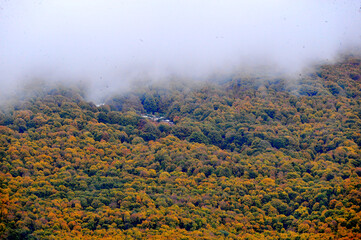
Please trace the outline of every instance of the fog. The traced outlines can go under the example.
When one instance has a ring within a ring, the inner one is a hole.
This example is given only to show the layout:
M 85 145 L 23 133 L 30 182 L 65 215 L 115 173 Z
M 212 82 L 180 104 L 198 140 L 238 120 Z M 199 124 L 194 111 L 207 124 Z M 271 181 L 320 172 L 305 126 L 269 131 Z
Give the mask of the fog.
M 361 46 L 361 1 L 355 0 L 336 1 L 328 0 L 305 0 L 301 1 L 279 0 L 262 1 L 258 0 L 232 0 L 228 1 L 212 0 L 185 1 L 173 0 L 20 0 L 12 1 L 0 0 L 0 80 L 2 84 L 0 91 L 2 97 L 28 85 L 33 80 L 41 80 L 46 83 L 60 81 L 67 83 L 79 81 L 90 88 L 89 99 L 97 100 L 106 94 L 127 88 L 132 82 L 142 80 L 184 79 L 199 80 L 220 76 L 232 75 L 244 67 L 249 67 L 256 70 L 260 66 L 269 66 L 276 71 L 293 74 L 317 63 L 334 61 L 340 53 L 359 51 Z

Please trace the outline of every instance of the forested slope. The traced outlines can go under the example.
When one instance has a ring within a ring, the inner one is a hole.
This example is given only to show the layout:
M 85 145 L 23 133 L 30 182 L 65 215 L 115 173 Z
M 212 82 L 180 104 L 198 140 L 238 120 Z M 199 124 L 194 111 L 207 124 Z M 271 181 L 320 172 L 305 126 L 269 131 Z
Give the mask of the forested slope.
M 197 83 L 195 87 L 184 83 L 171 83 L 167 86 L 149 85 L 119 96 L 114 96 L 101 106 L 87 102 L 73 89 L 59 88 L 14 103 L 0 114 L 0 237 L 6 239 L 97 239 L 101 238 L 152 239 L 339 239 L 354 239 L 361 238 L 361 64 L 359 58 L 349 58 L 340 63 L 324 66 L 292 83 L 285 78 L 237 77 L 221 82 Z M 141 116 L 146 113 L 164 117 L 171 122 L 156 122 Z

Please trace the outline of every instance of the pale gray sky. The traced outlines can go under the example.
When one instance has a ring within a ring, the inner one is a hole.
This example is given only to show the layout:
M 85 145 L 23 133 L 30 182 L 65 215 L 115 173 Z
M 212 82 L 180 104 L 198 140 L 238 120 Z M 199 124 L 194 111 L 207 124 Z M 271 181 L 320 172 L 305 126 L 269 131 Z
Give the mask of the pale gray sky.
M 330 0 L 263 0 L 221 0 L 57 0 L 0 0 L 0 80 L 3 87 L 0 93 L 10 92 L 11 88 L 33 78 L 42 78 L 50 81 L 64 79 L 89 81 L 93 88 L 102 90 L 105 86 L 115 89 L 127 82 L 139 78 L 159 79 L 174 76 L 201 79 L 216 73 L 227 74 L 244 65 L 272 64 L 290 72 L 300 71 L 303 67 L 318 61 L 332 60 L 341 51 L 354 47 L 361 47 L 361 0 L 334 1 Z

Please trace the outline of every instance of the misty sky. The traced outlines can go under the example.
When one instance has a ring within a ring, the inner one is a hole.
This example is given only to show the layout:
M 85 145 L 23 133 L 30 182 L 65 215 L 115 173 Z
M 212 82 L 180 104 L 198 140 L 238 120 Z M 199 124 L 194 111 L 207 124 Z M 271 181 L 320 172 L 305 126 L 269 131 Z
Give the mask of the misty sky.
M 0 80 L 3 86 L 0 91 L 2 95 L 32 79 L 87 81 L 93 88 L 93 92 L 120 88 L 128 81 L 140 79 L 163 79 L 172 76 L 183 78 L 203 79 L 216 74 L 229 74 L 244 65 L 256 67 L 260 65 L 269 64 L 285 71 L 292 72 L 301 71 L 303 67 L 318 61 L 330 61 L 343 51 L 361 47 L 361 0 L 334 1 L 330 0 L 301 0 L 297 1 L 285 0 L 229 0 L 198 0 L 191 1 L 165 0 L 5 0 L 0 0 Z

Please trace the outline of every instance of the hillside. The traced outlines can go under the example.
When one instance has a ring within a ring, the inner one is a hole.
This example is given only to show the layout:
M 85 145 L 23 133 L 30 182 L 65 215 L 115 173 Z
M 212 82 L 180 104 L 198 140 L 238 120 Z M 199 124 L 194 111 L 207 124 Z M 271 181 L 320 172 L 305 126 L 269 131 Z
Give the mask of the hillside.
M 314 73 L 304 75 L 298 82 L 291 82 L 281 78 L 237 77 L 228 80 L 193 84 L 179 83 L 145 85 L 127 93 L 109 98 L 104 105 L 98 106 L 83 99 L 82 93 L 74 89 L 58 88 L 15 102 L 0 114 L 0 238 L 7 239 L 176 239 L 361 239 L 361 58 L 350 57 L 337 64 L 320 66 Z M 170 121 L 157 121 L 144 117 L 145 114 L 162 117 Z

